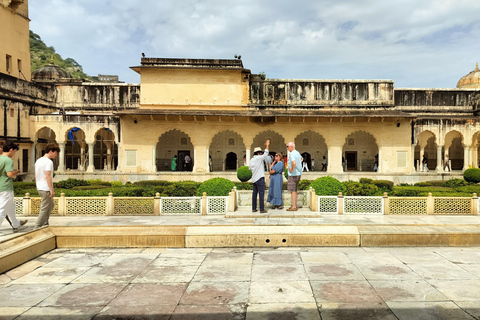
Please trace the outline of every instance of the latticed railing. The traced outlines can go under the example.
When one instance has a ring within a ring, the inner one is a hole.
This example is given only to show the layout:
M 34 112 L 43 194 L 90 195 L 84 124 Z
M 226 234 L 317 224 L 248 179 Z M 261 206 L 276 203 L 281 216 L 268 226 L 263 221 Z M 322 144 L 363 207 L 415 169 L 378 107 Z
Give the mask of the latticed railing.
M 392 197 L 388 198 L 389 204 L 389 214 L 405 214 L 426 215 L 427 213 L 427 197 L 416 197 L 412 198 L 406 197 Z
M 433 214 L 443 215 L 441 214 L 450 215 L 460 215 L 471 214 L 472 202 L 471 198 L 462 197 L 452 198 L 440 197 L 436 197 L 438 198 L 434 198 L 434 205 Z
M 23 214 L 23 197 L 16 197 L 14 198 L 15 208 L 15 214 L 18 215 L 19 215 Z
M 92 199 L 89 198 L 73 197 L 71 198 L 65 198 L 66 205 L 65 206 L 65 214 L 70 215 L 105 215 L 107 206 L 107 197 L 99 198 L 96 197 Z
M 339 201 L 337 196 L 318 196 L 318 211 L 319 213 L 328 214 L 335 214 L 339 212 L 338 209 L 338 203 Z
M 228 210 L 228 198 L 230 198 L 226 196 L 224 197 L 207 197 L 207 214 L 226 214 Z
M 161 198 L 160 205 L 160 213 L 165 215 L 172 214 L 202 214 L 202 197 L 165 197 Z
M 113 215 L 154 215 L 154 198 L 136 197 L 115 197 L 113 201 L 114 201 L 114 206 Z
M 383 197 L 364 196 L 344 196 L 344 214 L 384 214 Z
M 237 198 L 237 206 L 242 207 L 252 207 L 252 190 L 236 190 Z M 297 194 L 298 194 L 297 203 L 300 206 L 304 207 L 308 206 L 309 202 L 309 191 L 305 190 L 299 190 Z M 283 198 L 284 206 L 291 206 L 291 197 L 290 192 L 283 191 L 282 196 Z M 268 190 L 265 190 L 265 201 L 267 200 L 268 194 Z

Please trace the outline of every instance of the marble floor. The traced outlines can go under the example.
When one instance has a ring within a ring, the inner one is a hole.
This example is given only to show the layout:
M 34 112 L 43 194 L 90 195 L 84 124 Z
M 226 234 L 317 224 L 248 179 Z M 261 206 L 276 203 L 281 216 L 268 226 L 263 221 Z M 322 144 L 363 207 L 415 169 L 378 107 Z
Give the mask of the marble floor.
M 387 248 L 333 247 L 291 248 L 178 248 L 145 248 L 123 249 L 105 248 L 83 249 L 56 249 L 5 273 L 0 275 L 0 319 L 210 319 L 323 319 L 480 319 L 480 247 L 405 247 Z

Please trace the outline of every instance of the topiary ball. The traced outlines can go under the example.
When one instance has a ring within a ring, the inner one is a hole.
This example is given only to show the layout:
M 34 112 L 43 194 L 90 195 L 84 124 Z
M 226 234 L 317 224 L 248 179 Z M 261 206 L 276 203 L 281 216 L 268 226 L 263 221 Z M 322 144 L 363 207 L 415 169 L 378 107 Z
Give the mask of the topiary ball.
M 241 182 L 245 182 L 251 179 L 252 175 L 252 173 L 248 166 L 242 166 L 238 168 L 237 173 L 237 177 Z
M 345 186 L 338 180 L 330 176 L 326 176 L 324 177 L 318 178 L 311 183 L 310 186 L 311 187 L 316 190 L 315 191 L 316 195 L 338 195 L 339 192 L 345 192 Z
M 197 196 L 202 196 L 204 191 L 208 196 L 228 196 L 229 193 L 235 186 L 233 182 L 227 179 L 216 177 L 218 178 L 213 178 L 206 181 L 201 184 L 197 190 Z
M 464 174 L 464 178 L 467 182 L 478 183 L 480 182 L 480 169 L 478 168 L 472 168 L 465 170 L 463 176 Z

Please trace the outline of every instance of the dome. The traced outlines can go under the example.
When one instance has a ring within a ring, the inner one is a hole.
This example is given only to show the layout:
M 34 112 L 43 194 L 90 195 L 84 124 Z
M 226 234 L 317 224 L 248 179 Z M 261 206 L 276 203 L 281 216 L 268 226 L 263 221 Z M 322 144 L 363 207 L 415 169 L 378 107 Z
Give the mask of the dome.
M 476 68 L 467 75 L 466 75 L 459 80 L 457 84 L 457 88 L 480 88 L 480 70 L 478 66 L 478 62 L 477 61 Z
M 48 82 L 55 81 L 61 79 L 71 79 L 72 77 L 69 73 L 63 70 L 58 66 L 53 63 L 53 57 L 49 65 L 45 65 L 45 66 L 32 72 L 32 80 L 37 82 L 48 81 Z

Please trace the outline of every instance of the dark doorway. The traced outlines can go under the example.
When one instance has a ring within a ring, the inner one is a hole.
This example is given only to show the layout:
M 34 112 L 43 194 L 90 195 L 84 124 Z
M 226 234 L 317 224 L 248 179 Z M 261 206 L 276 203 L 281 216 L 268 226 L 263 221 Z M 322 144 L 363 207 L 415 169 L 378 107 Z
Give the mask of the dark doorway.
M 179 150 L 177 153 L 178 157 L 177 158 L 177 171 L 191 171 L 192 163 L 193 160 L 192 159 L 190 155 L 190 151 L 188 150 Z M 185 161 L 185 157 L 188 155 L 190 158 L 190 162 L 187 164 Z
M 304 163 L 309 170 L 311 170 L 311 155 L 309 153 L 305 152 L 301 154 L 301 155 L 303 159 L 302 167 L 302 171 L 303 171 Z
M 28 156 L 29 150 L 27 149 L 23 149 L 23 155 L 22 160 L 23 158 L 22 165 L 22 172 L 28 172 L 29 162 L 29 154 Z
M 347 170 L 357 170 L 357 152 L 355 151 L 346 151 L 345 153 L 347 164 Z
M 232 152 L 228 152 L 230 153 L 227 153 L 225 163 L 225 170 L 236 170 L 237 168 L 237 157 L 236 153 Z

